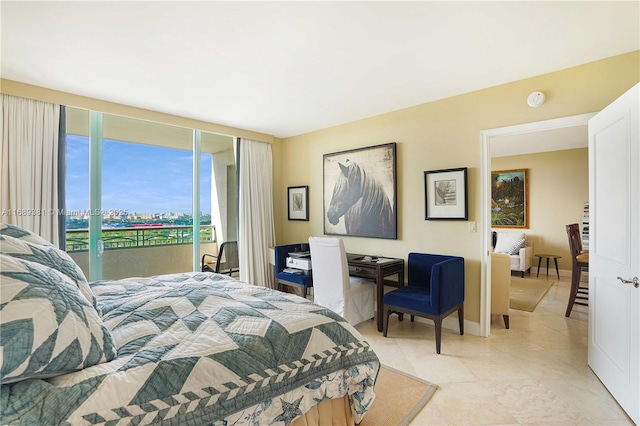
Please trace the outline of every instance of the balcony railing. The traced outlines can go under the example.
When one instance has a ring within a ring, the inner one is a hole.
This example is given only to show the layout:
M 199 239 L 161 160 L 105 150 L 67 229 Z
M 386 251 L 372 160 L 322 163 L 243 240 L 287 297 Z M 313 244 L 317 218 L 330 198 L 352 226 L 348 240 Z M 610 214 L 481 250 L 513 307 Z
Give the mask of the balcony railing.
M 187 244 L 193 244 L 193 228 L 190 226 L 145 226 L 143 227 L 107 228 L 102 229 L 102 238 L 105 250 L 113 249 L 132 248 Z M 89 247 L 89 234 L 88 229 L 75 229 L 66 231 L 66 252 L 77 252 L 88 251 Z M 200 225 L 200 243 L 209 243 L 216 242 L 216 233 L 214 225 Z

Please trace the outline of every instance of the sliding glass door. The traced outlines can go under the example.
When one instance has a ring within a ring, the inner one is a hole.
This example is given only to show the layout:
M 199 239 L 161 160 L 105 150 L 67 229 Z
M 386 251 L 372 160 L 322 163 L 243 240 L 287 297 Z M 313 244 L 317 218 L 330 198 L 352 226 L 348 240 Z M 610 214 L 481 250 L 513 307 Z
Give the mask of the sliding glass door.
M 72 109 L 68 119 L 67 178 L 67 249 L 92 280 L 154 275 L 198 270 L 200 253 L 217 253 L 218 245 L 216 223 L 212 222 L 213 214 L 226 206 L 213 206 L 216 182 L 214 177 L 215 155 L 227 149 L 232 139 L 189 129 L 118 116 Z M 223 201 L 235 203 L 235 198 Z M 203 144 L 207 151 L 200 152 Z

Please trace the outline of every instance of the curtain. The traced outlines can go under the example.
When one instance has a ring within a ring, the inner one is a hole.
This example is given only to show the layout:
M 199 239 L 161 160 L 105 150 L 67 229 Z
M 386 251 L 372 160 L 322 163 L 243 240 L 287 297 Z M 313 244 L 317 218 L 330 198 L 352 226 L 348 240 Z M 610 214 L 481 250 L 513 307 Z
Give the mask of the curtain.
M 61 105 L 60 108 L 58 138 L 58 182 L 57 186 L 58 198 L 58 212 L 64 212 L 66 209 L 66 107 Z M 66 214 L 62 214 L 58 213 L 58 236 L 59 240 L 58 244 L 60 249 L 66 251 Z
M 240 267 L 240 280 L 270 288 L 275 287 L 271 266 L 268 260 L 269 248 L 274 246 L 275 240 L 275 232 L 273 212 L 272 153 L 270 144 L 239 138 L 237 150 L 238 154 L 238 214 L 239 232 L 238 243 Z
M 48 103 L 2 94 L 0 130 L 2 137 L 0 153 L 0 207 L 2 222 L 16 225 L 38 234 L 55 245 L 59 245 L 58 204 L 58 149 L 60 106 Z

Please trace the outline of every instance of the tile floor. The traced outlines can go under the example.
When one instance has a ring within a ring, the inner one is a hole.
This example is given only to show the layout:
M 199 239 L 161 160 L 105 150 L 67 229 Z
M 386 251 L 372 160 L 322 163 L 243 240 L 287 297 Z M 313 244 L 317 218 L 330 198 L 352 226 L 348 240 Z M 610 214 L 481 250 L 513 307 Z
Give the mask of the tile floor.
M 442 348 L 440 356 L 435 353 L 435 341 L 433 325 L 429 323 L 398 321 L 396 316 L 390 317 L 390 327 L 387 339 L 377 332 L 374 321 L 362 323 L 356 327 L 370 343 L 383 363 L 439 385 L 438 389 L 431 400 L 413 421 L 412 425 L 633 425 L 629 419 L 587 365 L 587 307 L 576 305 L 569 319 L 564 316 L 569 289 L 569 278 L 563 277 L 552 287 L 533 313 L 511 310 L 509 331 L 505 329 L 501 317 L 495 316 L 492 321 L 491 336 L 484 338 L 468 335 L 461 336 L 454 330 L 443 330 Z

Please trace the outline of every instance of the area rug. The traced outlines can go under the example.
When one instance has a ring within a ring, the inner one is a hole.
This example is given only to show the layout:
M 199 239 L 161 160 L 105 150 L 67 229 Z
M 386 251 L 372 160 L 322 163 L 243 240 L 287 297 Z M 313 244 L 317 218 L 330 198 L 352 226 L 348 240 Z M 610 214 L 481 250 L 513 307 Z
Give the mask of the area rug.
M 437 385 L 387 366 L 382 365 L 375 386 L 376 397 L 371 408 L 365 415 L 359 426 L 377 426 L 408 425 L 411 421 L 427 403 L 437 389 Z
M 525 278 L 511 277 L 510 296 L 510 308 L 524 311 L 533 312 L 538 304 L 556 281 L 529 279 Z

